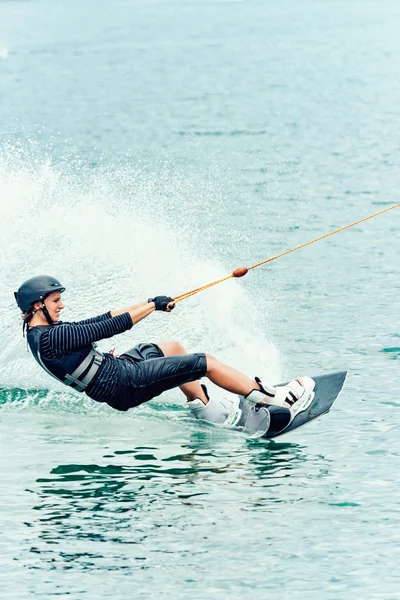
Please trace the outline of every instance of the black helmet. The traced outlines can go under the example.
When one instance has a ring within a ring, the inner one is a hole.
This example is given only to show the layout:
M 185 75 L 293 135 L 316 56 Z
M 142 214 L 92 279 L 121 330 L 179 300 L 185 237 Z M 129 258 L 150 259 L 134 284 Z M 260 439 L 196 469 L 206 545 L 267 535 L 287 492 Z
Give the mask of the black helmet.
M 24 282 L 14 294 L 18 307 L 24 312 L 28 311 L 31 305 L 35 302 L 44 300 L 47 295 L 55 291 L 63 292 L 65 288 L 58 280 L 53 277 L 45 275 L 41 275 L 32 278 Z

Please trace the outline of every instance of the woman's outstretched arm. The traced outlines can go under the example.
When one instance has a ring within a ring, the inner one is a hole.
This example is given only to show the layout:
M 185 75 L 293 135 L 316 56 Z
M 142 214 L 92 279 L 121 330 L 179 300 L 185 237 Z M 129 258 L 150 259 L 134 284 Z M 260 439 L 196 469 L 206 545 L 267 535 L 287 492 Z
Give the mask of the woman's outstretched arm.
M 110 313 L 112 318 L 113 317 L 123 314 L 127 312 L 131 313 L 131 312 L 135 311 L 140 308 L 154 303 L 150 303 L 147 301 L 145 301 L 138 304 L 130 306 L 125 308 L 113 310 Z

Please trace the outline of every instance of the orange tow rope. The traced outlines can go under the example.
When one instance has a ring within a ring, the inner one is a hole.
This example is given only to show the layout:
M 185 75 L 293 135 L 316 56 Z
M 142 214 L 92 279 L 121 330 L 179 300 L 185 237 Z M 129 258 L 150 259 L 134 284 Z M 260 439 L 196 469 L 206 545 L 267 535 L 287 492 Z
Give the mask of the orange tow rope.
M 231 274 L 215 281 L 179 295 L 173 298 L 174 302 L 176 303 L 188 298 L 200 292 L 232 278 L 237 278 L 242 277 L 247 274 L 249 270 L 253 269 L 277 259 L 314 243 L 328 237 L 373 218 L 384 213 L 392 210 L 400 206 L 400 202 L 396 204 L 340 228 L 307 242 L 257 263 L 249 267 L 239 267 Z

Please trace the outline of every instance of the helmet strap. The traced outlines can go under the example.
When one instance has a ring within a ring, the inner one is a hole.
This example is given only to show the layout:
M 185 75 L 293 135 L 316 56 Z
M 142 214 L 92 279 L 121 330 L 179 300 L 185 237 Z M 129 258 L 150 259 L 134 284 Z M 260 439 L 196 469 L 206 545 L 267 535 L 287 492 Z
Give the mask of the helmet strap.
M 51 317 L 44 303 L 43 301 L 41 309 L 49 325 L 54 325 L 54 322 Z

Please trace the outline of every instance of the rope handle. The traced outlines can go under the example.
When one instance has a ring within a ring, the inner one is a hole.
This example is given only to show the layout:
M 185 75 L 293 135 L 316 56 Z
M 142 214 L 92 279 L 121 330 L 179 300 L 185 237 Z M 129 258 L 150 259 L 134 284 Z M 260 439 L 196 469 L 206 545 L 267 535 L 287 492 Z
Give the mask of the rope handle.
M 251 270 L 268 263 L 321 240 L 354 226 L 392 210 L 400 206 L 400 202 L 389 207 L 379 211 L 373 214 L 358 220 L 350 224 L 346 225 L 326 234 L 320 236 L 310 241 L 304 243 L 259 262 L 249 267 L 238 267 L 232 274 L 187 292 L 181 294 L 173 298 L 174 302 L 177 303 L 190 297 L 200 292 L 210 288 L 231 278 L 239 278 L 244 276 Z

